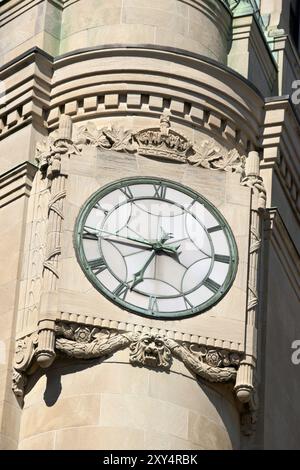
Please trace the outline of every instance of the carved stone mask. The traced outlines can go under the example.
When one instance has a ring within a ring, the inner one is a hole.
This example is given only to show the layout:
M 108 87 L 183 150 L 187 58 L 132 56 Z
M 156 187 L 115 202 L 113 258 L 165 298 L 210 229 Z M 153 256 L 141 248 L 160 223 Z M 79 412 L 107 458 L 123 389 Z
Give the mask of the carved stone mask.
M 171 353 L 169 349 L 166 345 L 163 338 L 159 335 L 143 334 L 135 341 L 131 345 L 130 350 L 131 348 L 130 361 L 131 363 L 137 365 L 145 365 L 151 367 L 169 367 L 171 360 Z

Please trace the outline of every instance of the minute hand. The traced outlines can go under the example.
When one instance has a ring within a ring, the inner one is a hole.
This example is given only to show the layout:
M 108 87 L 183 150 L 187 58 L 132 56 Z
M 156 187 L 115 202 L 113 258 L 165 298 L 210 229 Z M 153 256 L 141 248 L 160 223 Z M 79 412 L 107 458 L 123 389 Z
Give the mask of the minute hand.
M 146 245 L 152 248 L 157 250 L 160 249 L 165 252 L 172 253 L 176 254 L 177 252 L 178 246 L 174 246 L 169 244 L 167 245 L 161 244 L 160 242 L 154 241 L 149 241 L 142 239 L 132 237 L 128 236 L 123 236 L 116 233 L 110 232 L 102 229 L 98 229 L 97 232 L 101 232 L 108 235 L 116 237 Z
M 147 241 L 143 239 L 140 239 L 128 236 L 123 236 L 116 233 L 115 233 L 100 229 L 99 229 L 96 231 L 104 233 L 108 235 L 113 236 L 124 239 L 139 243 L 144 244 L 151 247 L 153 246 L 153 243 Z

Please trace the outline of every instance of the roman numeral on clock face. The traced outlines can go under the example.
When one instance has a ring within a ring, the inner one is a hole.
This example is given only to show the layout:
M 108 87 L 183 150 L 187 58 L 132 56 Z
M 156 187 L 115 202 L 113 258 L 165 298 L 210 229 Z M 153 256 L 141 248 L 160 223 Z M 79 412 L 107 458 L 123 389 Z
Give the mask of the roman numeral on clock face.
M 188 300 L 186 296 L 183 296 L 183 299 L 185 303 L 185 305 L 187 309 L 192 308 L 195 306 Z
M 105 216 L 106 215 L 107 215 L 109 211 L 105 209 L 101 206 L 99 202 L 97 202 L 94 207 L 94 208 L 99 210 L 103 212 Z
M 216 226 L 215 226 L 207 229 L 208 233 L 211 233 L 216 232 L 222 230 L 222 226 L 220 225 Z
M 167 190 L 166 186 L 161 183 L 158 185 L 154 185 L 154 198 L 163 199 L 166 197 L 166 190 Z
M 84 239 L 93 240 L 97 241 L 98 239 L 97 233 L 94 231 L 96 230 L 88 227 L 84 227 L 83 229 L 82 238 Z
M 154 296 L 150 296 L 149 299 L 148 309 L 151 314 L 153 314 L 158 311 L 158 307 L 157 298 Z
M 88 262 L 88 264 L 91 269 L 94 273 L 96 275 L 108 268 L 107 267 L 106 264 L 103 258 L 97 258 L 99 259 L 92 260 Z
M 115 290 L 114 288 L 113 294 L 118 297 L 124 300 L 129 290 L 129 286 L 126 284 L 121 283 Z
M 208 289 L 214 293 L 217 293 L 221 286 L 219 284 L 212 280 L 208 278 L 204 281 L 203 285 L 208 288 Z
M 219 262 L 229 264 L 230 262 L 230 257 L 225 255 L 223 255 L 215 254 L 214 256 L 214 260 Z
M 125 187 L 119 189 L 123 192 L 127 198 L 131 200 L 134 197 L 129 186 L 125 186 Z

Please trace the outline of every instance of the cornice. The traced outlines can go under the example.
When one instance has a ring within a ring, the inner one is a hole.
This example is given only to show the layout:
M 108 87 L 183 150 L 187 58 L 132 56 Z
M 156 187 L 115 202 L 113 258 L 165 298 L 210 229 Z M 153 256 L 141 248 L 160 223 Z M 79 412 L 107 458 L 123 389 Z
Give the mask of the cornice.
M 255 48 L 257 53 L 260 55 L 264 53 L 277 72 L 278 68 L 278 65 L 273 55 L 268 41 L 267 41 L 263 30 L 255 15 L 251 14 L 252 15 L 247 14 L 245 15 L 239 15 L 234 18 L 233 27 L 233 36 L 238 33 L 238 37 L 241 38 L 250 37 Z M 241 28 L 241 30 L 236 33 L 234 29 L 238 29 Z M 250 36 L 250 33 L 253 33 L 253 37 Z M 264 49 L 262 51 L 262 44 Z
M 26 11 L 43 2 L 45 2 L 45 0 L 8 0 L 3 3 L 0 3 L 0 27 L 3 26 L 13 20 L 17 17 L 25 13 Z M 55 5 L 61 9 L 63 9 L 66 0 L 46 0 L 47 1 Z
M 92 54 L 103 51 L 105 53 L 111 54 L 115 51 L 117 52 L 121 50 L 126 51 L 132 51 L 134 53 L 139 50 L 151 52 L 151 51 L 165 53 L 173 54 L 177 56 L 182 56 L 183 58 L 190 58 L 211 65 L 238 79 L 246 86 L 252 89 L 252 90 L 259 98 L 264 99 L 264 97 L 260 90 L 254 84 L 232 68 L 225 65 L 212 58 L 199 54 L 184 49 L 166 46 L 162 46 L 153 44 L 109 44 L 104 44 L 106 45 L 78 49 L 52 58 L 54 63 L 61 61 L 62 59 L 69 58 L 73 61 L 76 56 L 90 53 Z M 38 48 L 34 48 L 40 52 L 43 52 Z
M 262 143 L 264 156 L 261 165 L 261 169 L 274 169 L 295 215 L 300 223 L 300 173 L 299 175 L 300 161 L 299 149 L 300 143 L 300 122 L 290 101 L 289 97 L 277 97 L 275 98 L 266 100 L 265 108 L 266 112 L 266 117 L 262 139 Z
M 54 63 L 59 62 L 63 59 L 70 58 L 72 62 L 74 61 L 76 56 L 90 53 L 92 54 L 103 51 L 111 54 L 114 50 L 133 51 L 139 50 L 152 52 L 150 50 L 164 53 L 168 53 L 188 58 L 194 59 L 213 66 L 240 80 L 247 87 L 251 88 L 252 90 L 259 98 L 264 99 L 264 97 L 260 90 L 250 81 L 233 69 L 211 58 L 183 49 L 165 46 L 164 46 L 162 50 L 162 46 L 150 44 L 105 44 L 105 45 L 79 49 L 63 54 L 54 57 L 37 46 L 31 48 L 19 55 L 18 55 L 12 60 L 1 66 L 0 67 L 0 73 L 14 65 L 20 68 L 23 60 L 29 60 L 37 55 L 40 55 L 46 58 L 49 62 Z
M 29 162 L 24 162 L 6 172 L 0 175 L 0 208 L 10 203 L 19 198 L 24 196 L 29 197 L 32 185 L 33 179 L 38 168 Z
M 13 83 L 7 90 L 7 105 L 0 110 L 0 140 L 32 119 L 51 131 L 57 127 L 61 112 L 71 115 L 74 122 L 100 117 L 122 115 L 143 115 L 156 118 L 168 107 L 175 120 L 194 129 L 204 129 L 235 146 L 243 153 L 255 148 L 259 145 L 259 134 L 263 116 L 263 99 L 254 87 L 239 75 L 214 61 L 177 49 L 146 46 L 108 46 L 100 48 L 77 51 L 54 59 L 37 48 L 32 49 L 1 69 L 1 75 L 5 83 Z M 218 83 L 224 83 L 224 91 L 220 91 Z M 22 91 L 18 97 L 14 90 Z M 214 87 L 210 84 L 211 78 L 215 83 Z M 159 66 L 165 64 L 164 71 Z M 22 69 L 22 76 L 17 76 Z M 78 69 L 76 63 L 82 65 Z
M 103 95 L 115 93 L 119 95 L 124 94 L 123 89 L 135 94 L 149 95 L 147 88 L 152 87 L 153 95 L 170 100 L 170 110 L 174 99 L 174 113 L 178 119 L 188 120 L 190 111 L 195 110 L 195 120 L 191 119 L 191 124 L 197 127 L 197 113 L 199 122 L 205 120 L 204 113 L 213 115 L 209 119 L 213 127 L 219 132 L 226 128 L 228 123 L 229 128 L 237 123 L 244 124 L 244 130 L 235 131 L 228 129 L 228 133 L 247 133 L 248 137 L 242 135 L 241 140 L 249 139 L 255 147 L 258 142 L 259 122 L 262 117 L 261 98 L 245 80 L 227 68 L 221 67 L 216 62 L 206 60 L 199 56 L 188 54 L 184 51 L 167 48 L 163 50 L 150 46 L 146 47 L 109 47 L 79 51 L 55 59 L 52 94 L 52 103 L 49 120 L 49 125 L 58 124 L 57 110 L 64 102 L 71 101 L 71 97 L 78 95 L 77 102 L 85 98 L 82 92 L 91 99 L 92 87 L 95 95 L 95 100 Z M 114 97 L 117 104 L 109 106 L 114 114 L 122 110 L 130 114 L 130 106 L 124 108 L 124 99 L 118 103 L 118 97 Z M 77 113 L 77 104 L 74 102 L 74 121 L 83 120 L 86 113 L 85 106 Z M 79 58 L 79 53 L 82 66 L 80 76 L 69 76 Z M 104 59 L 108 58 L 120 64 L 109 68 L 105 67 Z M 215 89 L 209 82 L 219 81 L 225 84 L 222 93 L 217 85 Z M 64 90 L 63 81 L 60 81 L 64 74 L 68 79 L 68 89 Z M 156 69 L 153 65 L 154 61 L 161 64 L 160 69 Z M 170 66 L 162 71 L 163 61 Z M 97 60 L 102 74 L 97 73 Z M 239 96 L 233 91 L 238 87 L 240 91 Z M 149 66 L 145 69 L 145 62 L 149 58 Z M 88 118 L 97 115 L 94 111 Z M 88 88 L 87 83 L 91 83 L 91 89 Z M 187 113 L 185 105 L 190 109 Z M 105 86 L 106 79 L 109 84 Z M 80 90 L 80 96 L 76 90 Z M 232 85 L 233 81 L 237 84 Z
M 44 120 L 43 111 L 49 107 L 52 66 L 52 62 L 50 56 L 35 48 L 17 58 L 0 69 L 0 79 L 3 83 L 5 88 L 5 98 L 0 106 L 0 140 L 24 126 L 32 122 L 44 126 Z
M 32 47 L 25 52 L 15 57 L 13 60 L 9 61 L 0 67 L 1 80 L 6 78 L 6 77 L 11 75 L 17 71 L 22 69 L 27 63 L 35 62 L 36 57 L 39 56 L 43 57 L 51 63 L 54 61 L 53 57 L 49 54 L 43 50 L 38 47 Z

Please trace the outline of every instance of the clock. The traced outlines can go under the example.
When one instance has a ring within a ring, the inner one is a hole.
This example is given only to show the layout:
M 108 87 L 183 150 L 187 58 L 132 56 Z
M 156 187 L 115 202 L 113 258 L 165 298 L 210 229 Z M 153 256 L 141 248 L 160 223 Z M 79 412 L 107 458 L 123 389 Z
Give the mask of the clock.
M 223 297 L 230 287 L 235 277 L 238 260 L 236 244 L 231 229 L 219 211 L 200 194 L 180 184 L 164 179 L 162 178 L 129 178 L 114 182 L 100 189 L 89 199 L 81 210 L 76 222 L 74 243 L 78 261 L 86 276 L 99 292 L 125 310 L 153 318 L 170 319 L 186 317 L 201 313 L 214 305 Z

